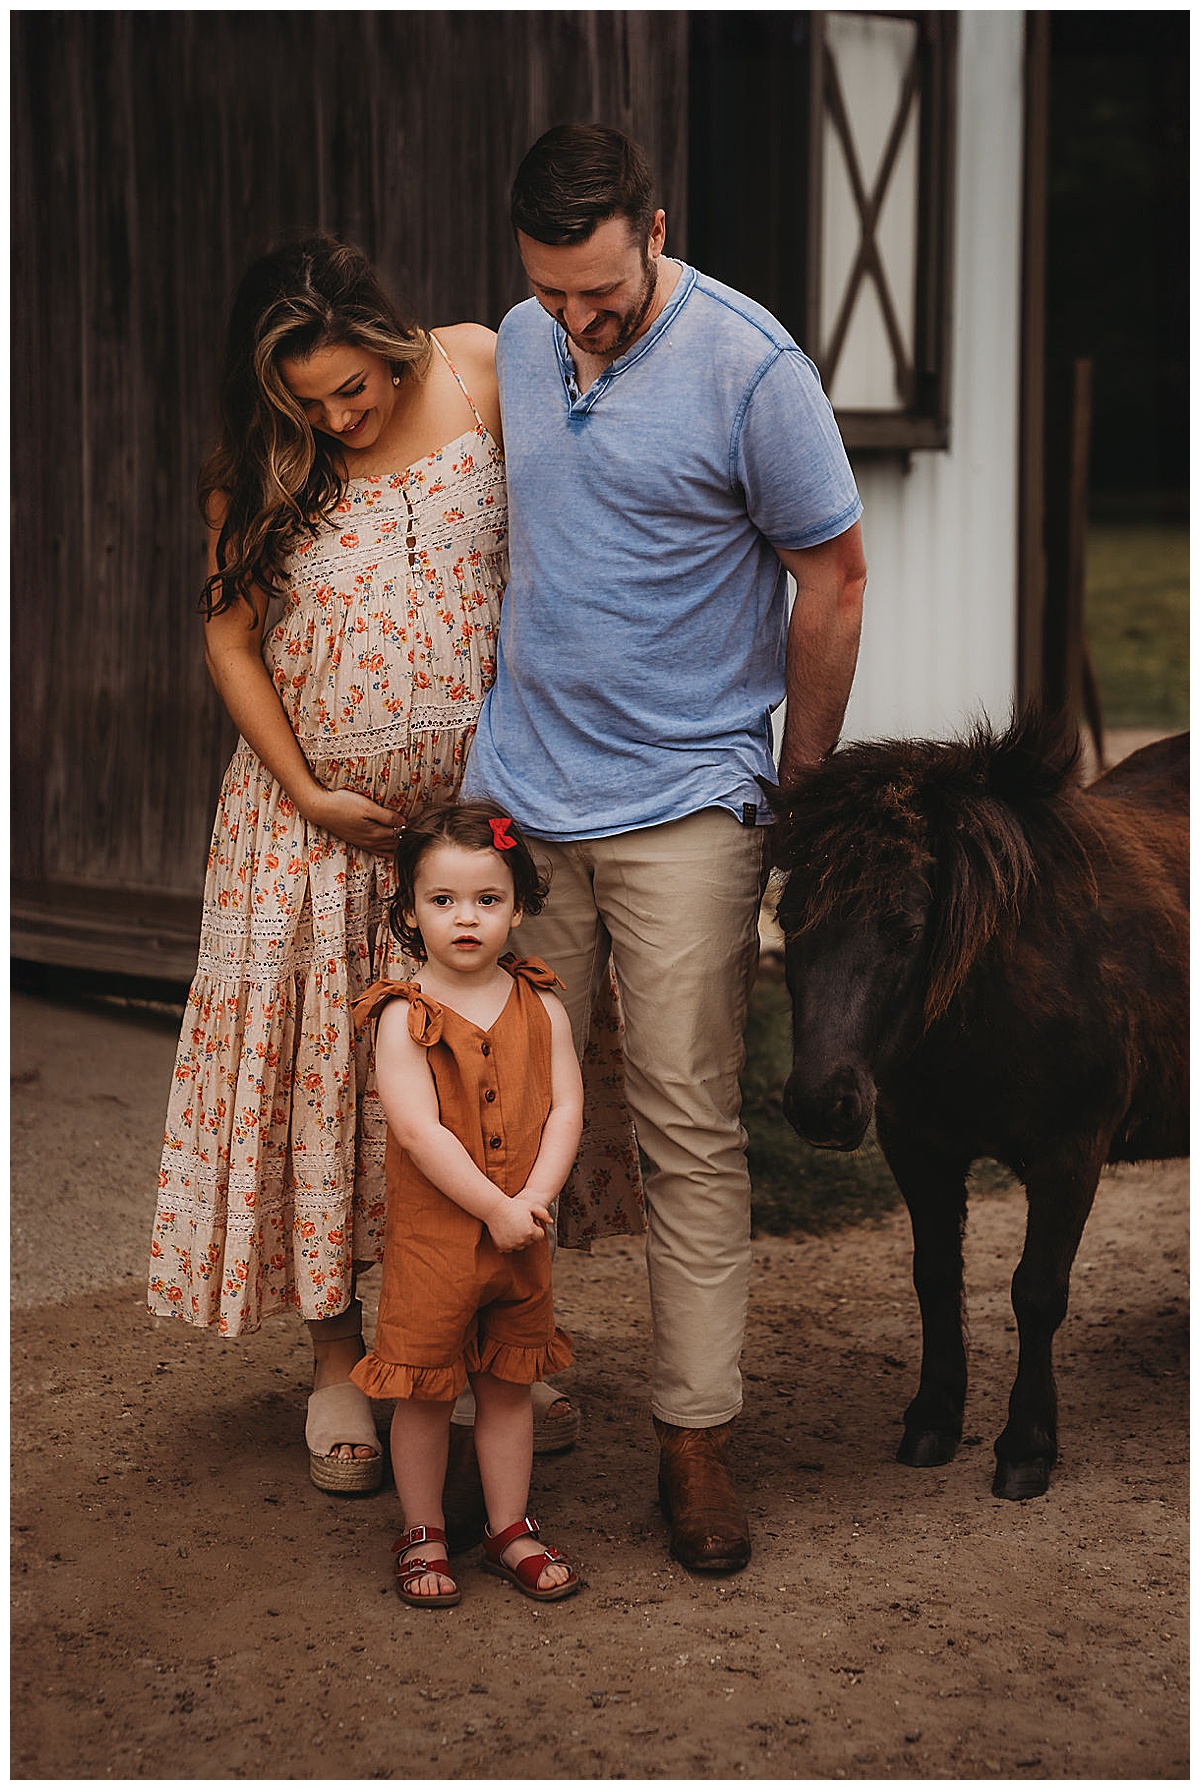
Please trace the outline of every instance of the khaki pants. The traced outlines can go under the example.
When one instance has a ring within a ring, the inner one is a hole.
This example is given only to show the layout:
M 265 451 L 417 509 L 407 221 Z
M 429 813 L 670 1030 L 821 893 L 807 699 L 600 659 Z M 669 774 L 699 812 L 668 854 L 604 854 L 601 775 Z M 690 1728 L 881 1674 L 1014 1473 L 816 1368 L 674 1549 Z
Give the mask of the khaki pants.
M 739 1086 L 747 1003 L 758 956 L 758 913 L 765 879 L 763 829 L 743 827 L 725 810 L 711 809 L 665 825 L 577 843 L 533 842 L 535 855 L 552 869 L 551 893 L 541 916 L 525 918 L 513 943 L 520 952 L 543 958 L 563 980 L 577 1048 L 582 1052 L 592 992 L 613 958 L 624 1015 L 626 1087 L 641 1146 L 653 1166 L 646 1188 L 648 1215 L 647 1255 L 654 1334 L 652 1409 L 661 1420 L 684 1427 L 709 1428 L 736 1416 L 742 1401 L 738 1362 L 743 1341 L 750 1269 L 750 1194 Z

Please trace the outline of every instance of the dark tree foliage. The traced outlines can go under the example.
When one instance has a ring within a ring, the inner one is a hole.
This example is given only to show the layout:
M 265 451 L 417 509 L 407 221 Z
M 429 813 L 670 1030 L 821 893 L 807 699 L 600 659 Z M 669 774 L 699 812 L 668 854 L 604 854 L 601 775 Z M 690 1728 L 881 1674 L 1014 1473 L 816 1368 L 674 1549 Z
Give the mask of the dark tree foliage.
M 1051 362 L 1089 356 L 1093 362 L 1092 489 L 1110 511 L 1120 507 L 1172 509 L 1185 498 L 1188 483 L 1189 199 L 1189 16 L 1187 12 L 1052 12 L 1051 17 L 1050 159 L 1047 347 Z

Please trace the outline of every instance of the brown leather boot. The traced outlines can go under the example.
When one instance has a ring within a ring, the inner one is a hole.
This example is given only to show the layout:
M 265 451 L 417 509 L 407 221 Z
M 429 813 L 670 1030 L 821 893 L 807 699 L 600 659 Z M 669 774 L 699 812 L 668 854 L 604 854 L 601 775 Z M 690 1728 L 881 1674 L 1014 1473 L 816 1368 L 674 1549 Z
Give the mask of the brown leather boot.
M 751 1550 L 747 1517 L 728 1473 L 725 1456 L 732 1423 L 705 1429 L 675 1427 L 654 1418 L 654 1427 L 660 1441 L 659 1498 L 671 1530 L 670 1551 L 673 1557 L 690 1570 L 715 1573 L 738 1571 L 748 1563 Z

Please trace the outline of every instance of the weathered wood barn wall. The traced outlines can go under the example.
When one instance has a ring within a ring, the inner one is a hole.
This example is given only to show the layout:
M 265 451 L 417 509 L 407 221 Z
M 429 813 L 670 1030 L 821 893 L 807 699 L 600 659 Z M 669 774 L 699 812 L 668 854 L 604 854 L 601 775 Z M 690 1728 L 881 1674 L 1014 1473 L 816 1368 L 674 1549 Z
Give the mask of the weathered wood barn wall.
M 209 433 L 226 307 L 243 266 L 283 231 L 313 223 L 355 240 L 430 324 L 478 319 L 493 326 L 526 291 L 506 220 L 508 183 L 524 149 L 550 124 L 580 117 L 616 124 L 644 142 L 659 172 L 676 252 L 686 249 L 687 14 L 682 12 L 351 12 L 17 12 L 12 15 L 12 911 L 15 954 L 40 961 L 172 979 L 190 976 L 211 814 L 232 736 L 204 672 L 196 607 L 205 551 L 193 486 Z

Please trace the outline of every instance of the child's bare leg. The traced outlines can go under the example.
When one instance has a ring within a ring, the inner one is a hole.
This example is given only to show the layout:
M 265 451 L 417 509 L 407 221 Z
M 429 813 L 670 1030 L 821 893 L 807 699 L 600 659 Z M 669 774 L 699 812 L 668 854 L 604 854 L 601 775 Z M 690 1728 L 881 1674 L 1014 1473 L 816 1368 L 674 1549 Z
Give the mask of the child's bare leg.
M 533 1425 L 531 1388 L 503 1381 L 485 1373 L 470 1376 L 476 1396 L 475 1444 L 491 1533 L 497 1534 L 526 1516 L 532 1459 Z M 543 1545 L 534 1536 L 519 1537 L 504 1550 L 506 1563 L 514 1567 L 521 1559 L 544 1552 Z M 539 1577 L 538 1589 L 546 1590 L 566 1582 L 571 1568 L 560 1563 L 547 1565 Z
M 444 1529 L 442 1498 L 447 1463 L 450 1416 L 454 1401 L 396 1400 L 390 1433 L 392 1465 L 406 1529 L 417 1527 Z M 415 1582 L 412 1589 L 416 1596 L 432 1596 L 455 1589 L 454 1581 L 432 1571 Z M 444 1544 L 428 1540 L 404 1552 L 402 1559 L 416 1553 L 432 1562 L 448 1558 Z

